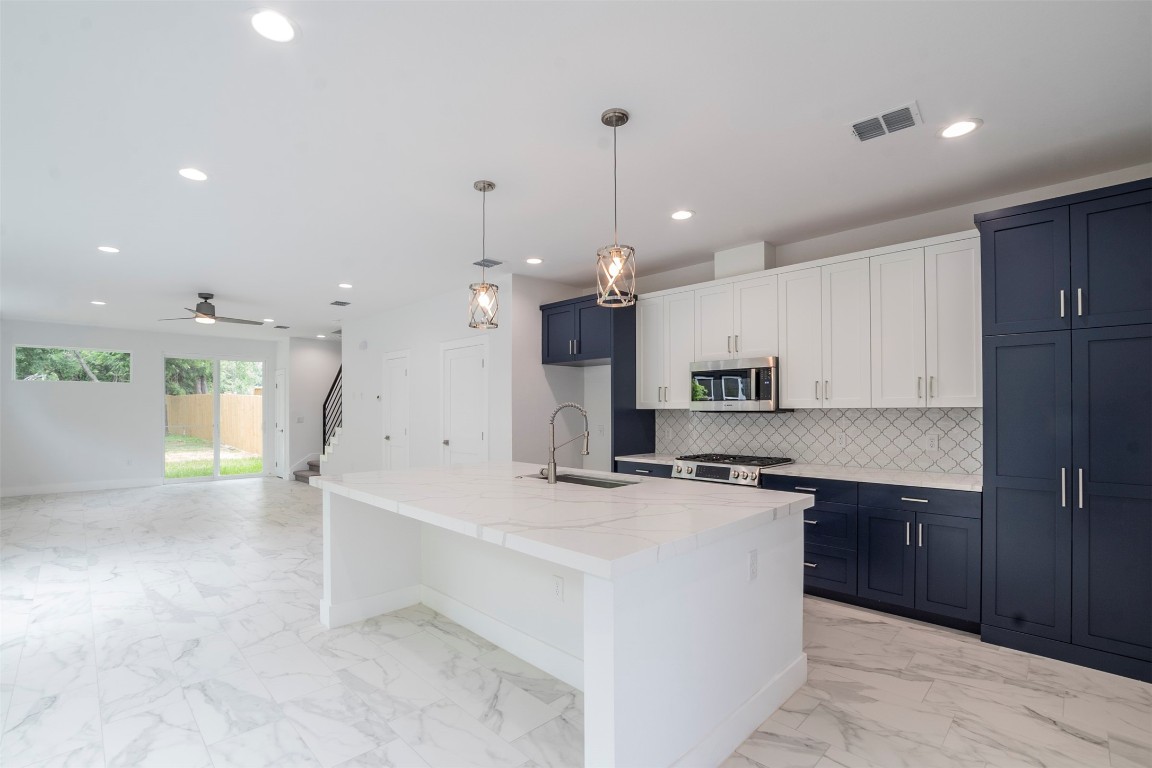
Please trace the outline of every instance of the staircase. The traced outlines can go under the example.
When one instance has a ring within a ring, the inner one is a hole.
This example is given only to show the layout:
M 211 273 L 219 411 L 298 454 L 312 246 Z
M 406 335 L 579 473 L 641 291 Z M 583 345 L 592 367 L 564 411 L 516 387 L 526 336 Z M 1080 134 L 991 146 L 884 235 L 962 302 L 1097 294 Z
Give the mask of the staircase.
M 298 470 L 293 473 L 295 480 L 308 484 L 311 477 L 320 475 L 319 460 L 312 460 L 308 462 L 308 468 L 304 470 Z

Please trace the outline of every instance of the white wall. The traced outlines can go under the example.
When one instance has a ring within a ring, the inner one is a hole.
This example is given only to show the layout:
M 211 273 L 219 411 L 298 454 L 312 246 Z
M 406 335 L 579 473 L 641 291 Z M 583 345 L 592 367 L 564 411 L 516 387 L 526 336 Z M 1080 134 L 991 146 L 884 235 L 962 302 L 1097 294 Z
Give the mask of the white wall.
M 1152 177 L 1152 163 L 1128 168 L 993 198 L 983 199 L 957 206 L 799 241 L 776 245 L 777 266 L 785 266 L 904 242 L 975 229 L 973 218 L 975 214 Z M 637 278 L 640 293 L 659 291 L 713 280 L 711 254 L 710 254 L 702 257 L 702 263 Z
M 81 326 L 4 320 L 0 330 L 0 495 L 18 495 L 159 484 L 163 479 L 164 423 L 164 357 L 222 356 L 226 358 L 260 360 L 265 363 L 265 392 L 271 392 L 277 365 L 277 342 L 218 338 L 211 335 L 159 333 Z M 116 383 L 13 381 L 14 345 L 62 346 L 127 351 L 133 353 L 131 383 Z M 265 429 L 265 472 L 272 474 L 273 432 Z M 264 398 L 265 425 L 273 423 L 274 397 Z
M 611 365 L 583 367 L 583 402 L 588 413 L 591 436 L 589 456 L 583 457 L 583 468 L 604 471 L 612 471 L 613 457 L 611 450 L 612 431 L 611 408 Z
M 288 345 L 288 422 L 286 426 L 287 446 L 287 462 L 290 472 L 304 468 L 308 460 L 317 457 L 323 450 L 322 408 L 329 389 L 341 364 L 341 343 L 337 341 L 292 338 Z

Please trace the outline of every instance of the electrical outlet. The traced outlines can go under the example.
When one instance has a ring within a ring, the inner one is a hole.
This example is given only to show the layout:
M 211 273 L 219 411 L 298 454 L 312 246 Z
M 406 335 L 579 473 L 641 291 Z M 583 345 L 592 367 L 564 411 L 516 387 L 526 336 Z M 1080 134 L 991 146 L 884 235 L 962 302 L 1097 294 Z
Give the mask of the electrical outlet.
M 841 449 L 847 448 L 848 444 L 848 440 L 846 435 L 843 431 L 836 434 L 835 442 L 836 448 Z
M 939 434 L 930 433 L 930 434 L 925 435 L 925 439 L 924 444 L 927 451 L 939 451 Z
M 553 577 L 553 591 L 555 599 L 560 602 L 564 602 L 564 578 L 557 575 Z
M 750 582 L 754 580 L 758 577 L 758 550 L 754 549 L 748 552 L 748 581 Z

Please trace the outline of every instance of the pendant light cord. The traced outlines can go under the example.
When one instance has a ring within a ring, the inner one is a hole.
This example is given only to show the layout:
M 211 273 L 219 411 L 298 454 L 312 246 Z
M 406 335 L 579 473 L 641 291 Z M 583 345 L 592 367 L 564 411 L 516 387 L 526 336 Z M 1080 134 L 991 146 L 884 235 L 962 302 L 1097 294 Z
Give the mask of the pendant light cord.
M 613 126 L 613 177 L 614 199 L 614 245 L 618 246 L 618 203 L 617 199 L 618 195 L 617 190 L 617 142 L 616 135 L 617 131 L 616 126 Z
M 482 190 L 482 277 L 482 283 L 486 283 L 486 268 L 483 264 L 486 260 L 486 199 L 487 189 Z

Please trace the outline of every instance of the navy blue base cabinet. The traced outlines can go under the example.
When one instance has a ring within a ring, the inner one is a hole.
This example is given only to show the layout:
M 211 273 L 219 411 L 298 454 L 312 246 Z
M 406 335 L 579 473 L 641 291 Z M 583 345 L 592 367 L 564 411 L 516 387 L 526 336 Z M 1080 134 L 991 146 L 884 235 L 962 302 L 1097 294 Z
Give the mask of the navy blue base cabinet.
M 1152 179 L 977 216 L 982 235 L 984 346 L 984 501 L 982 637 L 992 642 L 1152 682 Z

